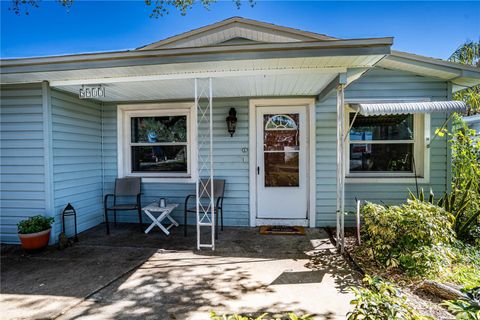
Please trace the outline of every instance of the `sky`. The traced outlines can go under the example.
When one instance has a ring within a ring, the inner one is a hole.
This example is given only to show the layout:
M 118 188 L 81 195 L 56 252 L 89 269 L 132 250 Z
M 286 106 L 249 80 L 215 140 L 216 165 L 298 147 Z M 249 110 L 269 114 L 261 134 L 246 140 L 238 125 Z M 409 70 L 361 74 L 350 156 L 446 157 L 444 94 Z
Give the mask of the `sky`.
M 157 19 L 148 17 L 152 8 L 147 6 L 143 0 L 133 1 L 94 1 L 76 0 L 68 11 L 57 2 L 44 0 L 39 2 L 40 8 L 29 8 L 29 15 L 22 14 L 18 16 L 8 9 L 11 5 L 10 0 L 1 0 L 1 20 L 0 57 L 5 58 L 42 56 L 132 49 L 184 32 L 234 16 L 238 16 L 324 34 L 339 38 L 357 38 L 394 36 L 393 49 L 439 58 L 447 59 L 454 50 L 467 40 L 479 41 L 480 37 L 480 1 L 461 2 L 457 1 L 428 2 L 400 1 L 369 2 L 325 1 L 267 1 L 257 0 L 255 6 L 251 7 L 245 2 L 239 10 L 231 0 L 219 1 L 211 6 L 209 11 L 198 4 L 183 17 L 175 9 L 171 9 L 169 14 Z

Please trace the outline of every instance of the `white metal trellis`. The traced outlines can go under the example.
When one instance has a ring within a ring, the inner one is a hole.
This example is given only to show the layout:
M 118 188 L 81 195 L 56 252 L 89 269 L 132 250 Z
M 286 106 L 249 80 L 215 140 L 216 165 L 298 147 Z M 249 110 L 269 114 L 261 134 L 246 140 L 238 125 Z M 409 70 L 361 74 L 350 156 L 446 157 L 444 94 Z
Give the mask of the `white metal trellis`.
M 342 84 L 337 87 L 337 172 L 337 203 L 336 207 L 337 214 L 336 218 L 337 222 L 336 225 L 336 241 L 337 249 L 340 249 L 343 254 L 344 251 L 345 240 L 344 231 L 345 197 L 345 167 L 344 146 L 344 113 L 345 108 L 344 103 L 345 103 L 344 96 L 344 85 Z
M 213 129 L 212 106 L 213 93 L 212 92 L 212 78 L 206 79 L 195 79 L 195 108 L 197 115 L 197 146 L 198 144 L 197 157 L 198 169 L 196 189 L 196 214 L 197 236 L 197 249 L 208 248 L 215 249 L 215 212 L 213 186 Z M 204 229 L 210 230 L 211 237 L 210 241 L 202 243 L 202 233 Z

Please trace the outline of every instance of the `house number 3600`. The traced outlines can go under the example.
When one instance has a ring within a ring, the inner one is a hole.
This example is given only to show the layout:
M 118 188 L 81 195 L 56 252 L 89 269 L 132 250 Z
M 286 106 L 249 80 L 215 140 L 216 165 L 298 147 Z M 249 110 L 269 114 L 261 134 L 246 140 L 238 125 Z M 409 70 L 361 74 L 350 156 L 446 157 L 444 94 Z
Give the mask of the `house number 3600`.
M 105 97 L 105 88 L 101 86 L 97 86 L 99 87 L 83 87 L 79 89 L 79 98 L 82 99 L 92 98 Z

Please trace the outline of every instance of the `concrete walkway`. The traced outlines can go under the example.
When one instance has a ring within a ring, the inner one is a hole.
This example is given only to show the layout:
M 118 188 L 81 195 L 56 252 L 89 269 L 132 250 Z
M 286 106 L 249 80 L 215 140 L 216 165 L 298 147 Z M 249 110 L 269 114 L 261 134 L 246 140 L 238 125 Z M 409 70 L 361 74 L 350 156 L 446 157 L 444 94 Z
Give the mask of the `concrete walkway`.
M 80 243 L 61 252 L 53 248 L 41 254 L 31 255 L 20 254 L 18 249 L 2 248 L 1 310 L 3 319 L 209 319 L 209 312 L 254 314 L 266 312 L 276 314 L 288 311 L 294 311 L 300 314 L 313 314 L 319 319 L 344 319 L 350 307 L 351 294 L 346 292 L 346 288 L 355 283 L 352 273 L 342 258 L 336 253 L 325 232 L 319 229 L 309 229 L 306 236 L 271 236 L 259 235 L 257 228 L 229 228 L 221 234 L 216 251 L 192 251 L 195 242 L 193 229 L 188 238 L 183 237 L 181 228 L 175 229 L 174 234 L 168 238 L 158 233 L 142 234 L 133 225 L 116 228 L 110 237 L 105 237 L 103 228 L 98 227 L 81 235 Z

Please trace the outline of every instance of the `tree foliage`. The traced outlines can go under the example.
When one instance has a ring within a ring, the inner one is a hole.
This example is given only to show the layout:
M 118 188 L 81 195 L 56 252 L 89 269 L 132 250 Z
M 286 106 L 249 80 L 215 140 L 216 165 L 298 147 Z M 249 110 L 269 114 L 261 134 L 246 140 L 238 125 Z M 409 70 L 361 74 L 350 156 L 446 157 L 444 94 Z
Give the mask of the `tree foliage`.
M 477 136 L 475 130 L 469 128 L 459 115 L 455 114 L 453 119 L 453 131 L 451 132 L 444 128 L 436 130 L 436 134 L 441 137 L 447 135 L 449 138 L 448 142 L 451 146 L 452 154 L 452 191 L 445 194 L 440 200 L 436 201 L 431 190 L 427 202 L 443 207 L 448 212 L 454 214 L 454 229 L 458 239 L 470 243 L 480 245 L 480 136 Z M 427 201 L 426 197 L 422 189 L 418 197 L 420 201 Z M 410 198 L 416 200 L 417 197 L 410 192 Z
M 480 40 L 476 42 L 472 41 L 466 43 L 461 46 L 453 53 L 449 59 L 450 61 L 477 67 L 480 67 Z M 466 88 L 455 93 L 452 97 L 456 100 L 462 100 L 468 105 L 467 111 L 467 115 L 472 115 L 480 112 L 480 85 L 478 85 L 470 88 Z
M 452 150 L 452 189 L 467 195 L 469 199 L 465 214 L 459 216 L 460 222 L 467 227 L 465 235 L 459 231 L 463 240 L 474 242 L 480 245 L 480 174 L 480 138 L 476 134 L 475 130 L 471 129 L 464 123 L 460 117 L 456 117 L 454 122 L 456 129 L 453 133 L 449 134 L 451 137 L 450 141 Z
M 8 9 L 12 11 L 17 15 L 21 15 L 23 12 L 25 15 L 29 15 L 30 9 L 33 8 L 39 8 L 39 4 L 40 0 L 11 0 L 11 5 Z M 72 6 L 74 0 L 56 0 L 56 2 L 68 9 Z
M 449 59 L 450 61 L 469 65 L 473 66 L 480 67 L 480 41 L 476 42 L 471 41 L 466 43 L 461 46 L 453 53 Z
M 205 9 L 209 10 L 211 4 L 217 2 L 217 0 L 144 0 L 146 5 L 152 7 L 152 11 L 150 15 L 151 18 L 158 18 L 163 16 L 169 13 L 171 8 L 178 10 L 182 15 L 186 15 L 190 9 L 191 10 L 194 5 L 198 4 L 202 5 Z M 237 8 L 238 10 L 242 4 L 242 0 L 232 0 Z M 255 0 L 248 0 L 249 5 L 253 7 L 255 4 Z
M 217 2 L 217 0 L 144 0 L 145 4 L 152 9 L 150 16 L 152 18 L 158 18 L 170 13 L 171 8 L 177 10 L 183 15 L 185 15 L 191 10 L 193 6 L 199 4 L 208 10 L 211 4 Z M 25 14 L 27 16 L 32 8 L 39 8 L 40 0 L 11 0 L 11 5 L 9 9 L 18 15 Z M 74 0 L 55 0 L 61 5 L 68 9 L 74 4 Z M 242 0 L 232 0 L 238 10 L 242 4 Z M 248 0 L 248 4 L 252 7 L 255 5 L 255 0 Z

